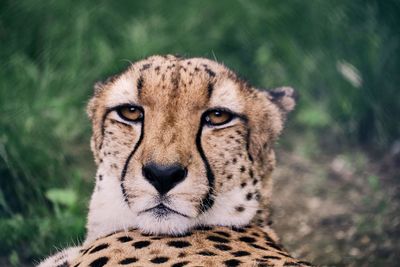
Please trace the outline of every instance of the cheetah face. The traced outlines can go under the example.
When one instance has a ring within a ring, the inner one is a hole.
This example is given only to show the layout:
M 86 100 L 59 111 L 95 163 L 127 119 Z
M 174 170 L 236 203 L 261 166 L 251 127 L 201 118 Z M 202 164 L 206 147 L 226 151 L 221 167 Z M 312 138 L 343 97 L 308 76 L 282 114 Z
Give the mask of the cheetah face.
M 281 88 L 274 91 L 258 91 L 237 78 L 235 74 L 222 65 L 210 60 L 198 58 L 184 59 L 171 56 L 155 56 L 134 64 L 123 73 L 96 87 L 95 94 L 88 106 L 88 112 L 93 124 L 92 148 L 98 167 L 96 187 L 92 197 L 88 225 L 89 236 L 95 232 L 105 232 L 130 227 L 139 227 L 143 232 L 175 234 L 183 233 L 196 225 L 225 225 L 238 226 L 248 224 L 258 209 L 261 189 L 274 165 L 272 144 L 281 131 L 285 113 L 294 107 L 293 92 L 291 88 Z

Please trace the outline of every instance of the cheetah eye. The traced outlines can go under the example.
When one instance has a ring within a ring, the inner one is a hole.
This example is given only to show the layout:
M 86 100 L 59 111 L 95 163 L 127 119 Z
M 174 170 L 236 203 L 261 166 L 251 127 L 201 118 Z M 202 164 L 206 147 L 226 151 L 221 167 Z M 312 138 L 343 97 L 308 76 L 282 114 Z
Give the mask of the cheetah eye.
M 131 122 L 137 122 L 142 120 L 143 118 L 143 110 L 139 107 L 131 105 L 122 105 L 124 106 L 117 107 L 116 110 L 119 116 L 124 120 Z
M 212 126 L 216 126 L 225 124 L 231 121 L 234 116 L 233 114 L 227 111 L 217 109 L 215 110 L 211 110 L 205 113 L 205 118 L 204 116 L 205 123 Z

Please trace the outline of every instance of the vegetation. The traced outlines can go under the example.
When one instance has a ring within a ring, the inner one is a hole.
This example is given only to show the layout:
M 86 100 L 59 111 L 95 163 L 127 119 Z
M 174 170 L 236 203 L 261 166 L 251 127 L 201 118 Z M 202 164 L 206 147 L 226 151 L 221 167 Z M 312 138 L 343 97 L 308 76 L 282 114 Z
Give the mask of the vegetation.
M 400 17 L 399 1 L 358 0 L 316 1 L 233 1 L 229 0 L 213 1 L 69 1 L 5 0 L 0 2 L 0 255 L 5 263 L 16 266 L 40 258 L 59 247 L 83 240 L 86 208 L 94 174 L 94 165 L 89 149 L 90 126 L 83 113 L 94 83 L 127 67 L 131 62 L 153 54 L 177 53 L 186 56 L 199 56 L 213 58 L 234 69 L 253 84 L 263 88 L 287 85 L 296 87 L 301 97 L 298 108 L 291 120 L 290 131 L 311 147 L 328 145 L 343 144 L 365 147 L 377 153 L 385 153 L 400 136 L 398 117 L 400 106 L 398 87 L 400 83 L 399 33 Z M 282 143 L 290 143 L 287 137 Z

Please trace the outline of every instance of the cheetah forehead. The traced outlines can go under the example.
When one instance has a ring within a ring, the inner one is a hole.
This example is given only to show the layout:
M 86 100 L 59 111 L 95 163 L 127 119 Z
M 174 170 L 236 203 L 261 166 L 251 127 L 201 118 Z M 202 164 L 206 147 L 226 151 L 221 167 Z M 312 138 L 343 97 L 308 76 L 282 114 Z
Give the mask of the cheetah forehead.
M 236 112 L 242 112 L 244 108 L 245 95 L 248 89 L 245 85 L 233 72 L 223 65 L 208 59 L 200 58 L 195 58 L 183 59 L 172 56 L 154 56 L 138 62 L 129 67 L 128 70 L 123 73 L 109 84 L 106 94 L 105 104 L 109 107 L 115 106 L 124 103 L 142 103 L 159 107 L 172 101 L 176 104 L 178 102 L 183 105 L 189 107 L 193 106 L 199 109 L 203 109 L 211 107 L 224 107 Z

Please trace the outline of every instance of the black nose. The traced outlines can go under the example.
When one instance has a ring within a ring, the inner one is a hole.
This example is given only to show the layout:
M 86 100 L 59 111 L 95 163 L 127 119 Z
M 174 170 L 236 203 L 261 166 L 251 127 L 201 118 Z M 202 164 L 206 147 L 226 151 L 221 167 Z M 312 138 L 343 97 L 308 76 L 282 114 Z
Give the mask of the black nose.
M 147 181 L 151 183 L 156 189 L 160 194 L 164 194 L 169 191 L 179 183 L 184 180 L 187 174 L 187 169 L 178 164 L 170 165 L 164 166 L 166 165 L 158 165 L 153 163 L 145 164 L 142 169 L 143 175 Z

